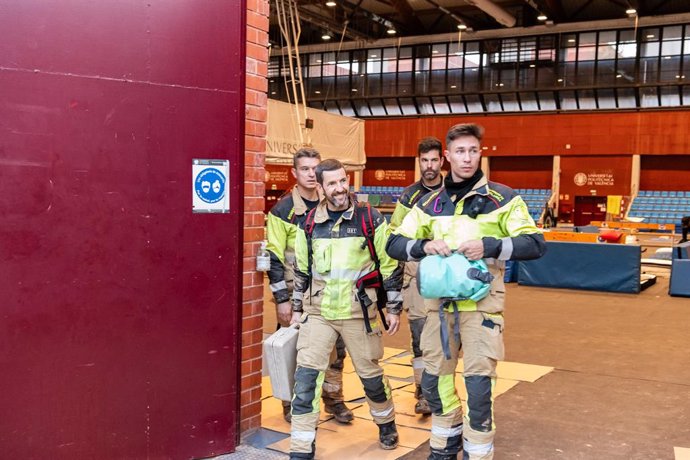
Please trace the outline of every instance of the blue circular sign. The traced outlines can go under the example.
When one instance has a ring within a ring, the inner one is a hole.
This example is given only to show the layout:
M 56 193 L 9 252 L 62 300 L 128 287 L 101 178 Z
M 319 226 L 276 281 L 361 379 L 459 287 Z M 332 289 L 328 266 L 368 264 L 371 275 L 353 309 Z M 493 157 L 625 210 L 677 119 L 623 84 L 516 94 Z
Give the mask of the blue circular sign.
M 221 200 L 225 196 L 226 178 L 218 169 L 212 168 L 206 168 L 199 172 L 195 180 L 195 190 L 198 197 L 203 201 L 207 203 L 215 203 Z

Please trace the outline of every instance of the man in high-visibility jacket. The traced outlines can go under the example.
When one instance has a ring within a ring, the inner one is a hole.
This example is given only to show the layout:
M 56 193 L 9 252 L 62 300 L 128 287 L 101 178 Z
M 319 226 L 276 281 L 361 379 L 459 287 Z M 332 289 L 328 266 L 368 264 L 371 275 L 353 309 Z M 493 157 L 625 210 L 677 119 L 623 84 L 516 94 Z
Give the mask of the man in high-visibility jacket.
M 320 385 L 327 367 L 329 355 L 338 334 L 342 337 L 363 386 L 372 417 L 379 428 L 379 444 L 384 449 L 392 449 L 399 445 L 391 389 L 379 363 L 383 356 L 382 329 L 376 316 L 379 299 L 385 296 L 388 334 L 393 335 L 398 329 L 401 310 L 401 297 L 402 271 L 397 261 L 386 255 L 385 248 L 388 232 L 386 221 L 376 209 L 355 204 L 349 193 L 349 181 L 343 166 L 338 160 L 322 161 L 316 168 L 317 180 L 325 197 L 314 210 L 310 212 L 298 231 L 295 242 L 296 267 L 293 300 L 293 322 L 300 322 L 292 413 L 290 459 L 314 459 L 316 428 L 319 417 L 319 401 Z
M 290 299 L 292 289 L 295 259 L 294 254 L 295 237 L 298 225 L 303 221 L 310 210 L 316 207 L 320 199 L 316 182 L 315 169 L 320 161 L 320 152 L 310 148 L 302 148 L 294 154 L 292 173 L 296 180 L 296 185 L 273 206 L 267 217 L 267 246 L 271 259 L 271 265 L 268 274 L 272 293 L 276 304 L 279 326 L 288 326 L 292 316 L 292 307 Z M 345 405 L 343 395 L 343 361 L 346 355 L 344 342 L 339 336 L 336 342 L 336 356 L 326 373 L 323 384 L 323 398 L 326 412 L 333 414 L 336 420 L 341 423 L 349 423 L 354 417 L 350 409 Z M 289 424 L 291 417 L 291 403 L 283 401 L 283 416 Z
M 505 289 L 503 281 L 504 261 L 533 259 L 542 256 L 546 247 L 543 236 L 536 227 L 522 198 L 507 186 L 488 181 L 480 169 L 482 128 L 471 123 L 452 126 L 447 134 L 445 155 L 450 164 L 450 173 L 444 180 L 444 187 L 421 198 L 390 237 L 387 246 L 388 254 L 400 260 L 417 260 L 432 254 L 448 256 L 457 251 L 470 260 L 483 259 L 493 276 L 488 295 L 477 302 L 469 299 L 445 303 L 442 311 L 440 299 L 426 299 L 425 304 L 428 314 L 421 340 L 425 369 L 422 378 L 422 390 L 432 410 L 431 449 L 430 459 L 455 460 L 460 450 L 464 449 L 464 459 L 493 459 L 495 430 L 492 392 L 496 376 L 496 362 L 504 358 L 503 331 L 504 323 L 503 316 Z M 455 388 L 454 375 L 460 349 L 463 350 L 465 383 L 468 399 L 464 425 L 461 403 Z M 459 334 L 442 334 L 442 322 L 452 331 L 458 322 Z M 446 358 L 444 349 L 448 351 L 450 359 Z
M 418 145 L 418 160 L 421 179 L 404 189 L 399 199 L 391 219 L 389 228 L 392 232 L 400 225 L 405 217 L 420 198 L 430 192 L 440 188 L 443 184 L 443 177 L 440 172 L 444 162 L 442 154 L 442 145 L 440 140 L 434 137 L 428 137 L 421 140 Z M 416 277 L 418 262 L 410 261 L 404 264 L 403 299 L 403 309 L 407 311 L 411 335 L 412 350 L 413 354 L 412 363 L 416 388 L 415 395 L 417 402 L 414 409 L 416 414 L 431 415 L 431 410 L 421 390 L 421 380 L 424 367 L 420 343 L 421 335 L 426 319 L 424 301 L 419 292 Z

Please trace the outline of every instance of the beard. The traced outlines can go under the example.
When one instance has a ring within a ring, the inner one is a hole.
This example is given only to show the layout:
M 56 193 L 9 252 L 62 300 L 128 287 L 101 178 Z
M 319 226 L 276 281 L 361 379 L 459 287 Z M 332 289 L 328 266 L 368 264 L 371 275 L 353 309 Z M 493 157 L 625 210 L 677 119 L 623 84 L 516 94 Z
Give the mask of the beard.
M 339 194 L 334 194 L 326 197 L 333 207 L 338 208 L 345 206 L 349 202 L 348 193 L 347 192 Z
M 425 170 L 422 174 L 422 175 L 425 179 L 432 180 L 436 179 L 439 175 L 441 171 L 431 170 Z

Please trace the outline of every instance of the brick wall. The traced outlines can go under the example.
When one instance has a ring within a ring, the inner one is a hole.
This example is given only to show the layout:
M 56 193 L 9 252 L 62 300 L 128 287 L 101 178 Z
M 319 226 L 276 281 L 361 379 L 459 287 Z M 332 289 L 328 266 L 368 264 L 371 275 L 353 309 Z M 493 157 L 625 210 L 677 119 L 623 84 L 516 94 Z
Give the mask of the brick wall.
M 264 237 L 264 172 L 267 107 L 267 82 L 269 3 L 264 0 L 247 0 L 246 64 L 245 151 L 244 215 L 242 335 L 240 437 L 245 436 L 260 427 L 261 395 L 261 376 L 262 360 L 261 345 L 263 325 L 262 319 L 263 305 L 263 274 L 255 271 L 255 259 L 259 244 Z

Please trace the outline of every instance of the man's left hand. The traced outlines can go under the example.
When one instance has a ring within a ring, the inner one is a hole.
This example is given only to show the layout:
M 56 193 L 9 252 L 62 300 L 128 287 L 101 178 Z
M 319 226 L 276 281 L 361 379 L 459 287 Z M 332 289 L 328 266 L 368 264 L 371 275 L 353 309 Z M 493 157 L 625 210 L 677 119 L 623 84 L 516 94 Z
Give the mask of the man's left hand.
M 484 254 L 484 248 L 482 240 L 472 240 L 461 243 L 457 248 L 457 252 L 462 254 L 469 260 L 479 260 L 483 258 Z
M 395 314 L 390 313 L 386 313 L 386 320 L 389 326 L 387 333 L 390 336 L 394 335 L 398 330 L 400 325 L 400 316 Z

